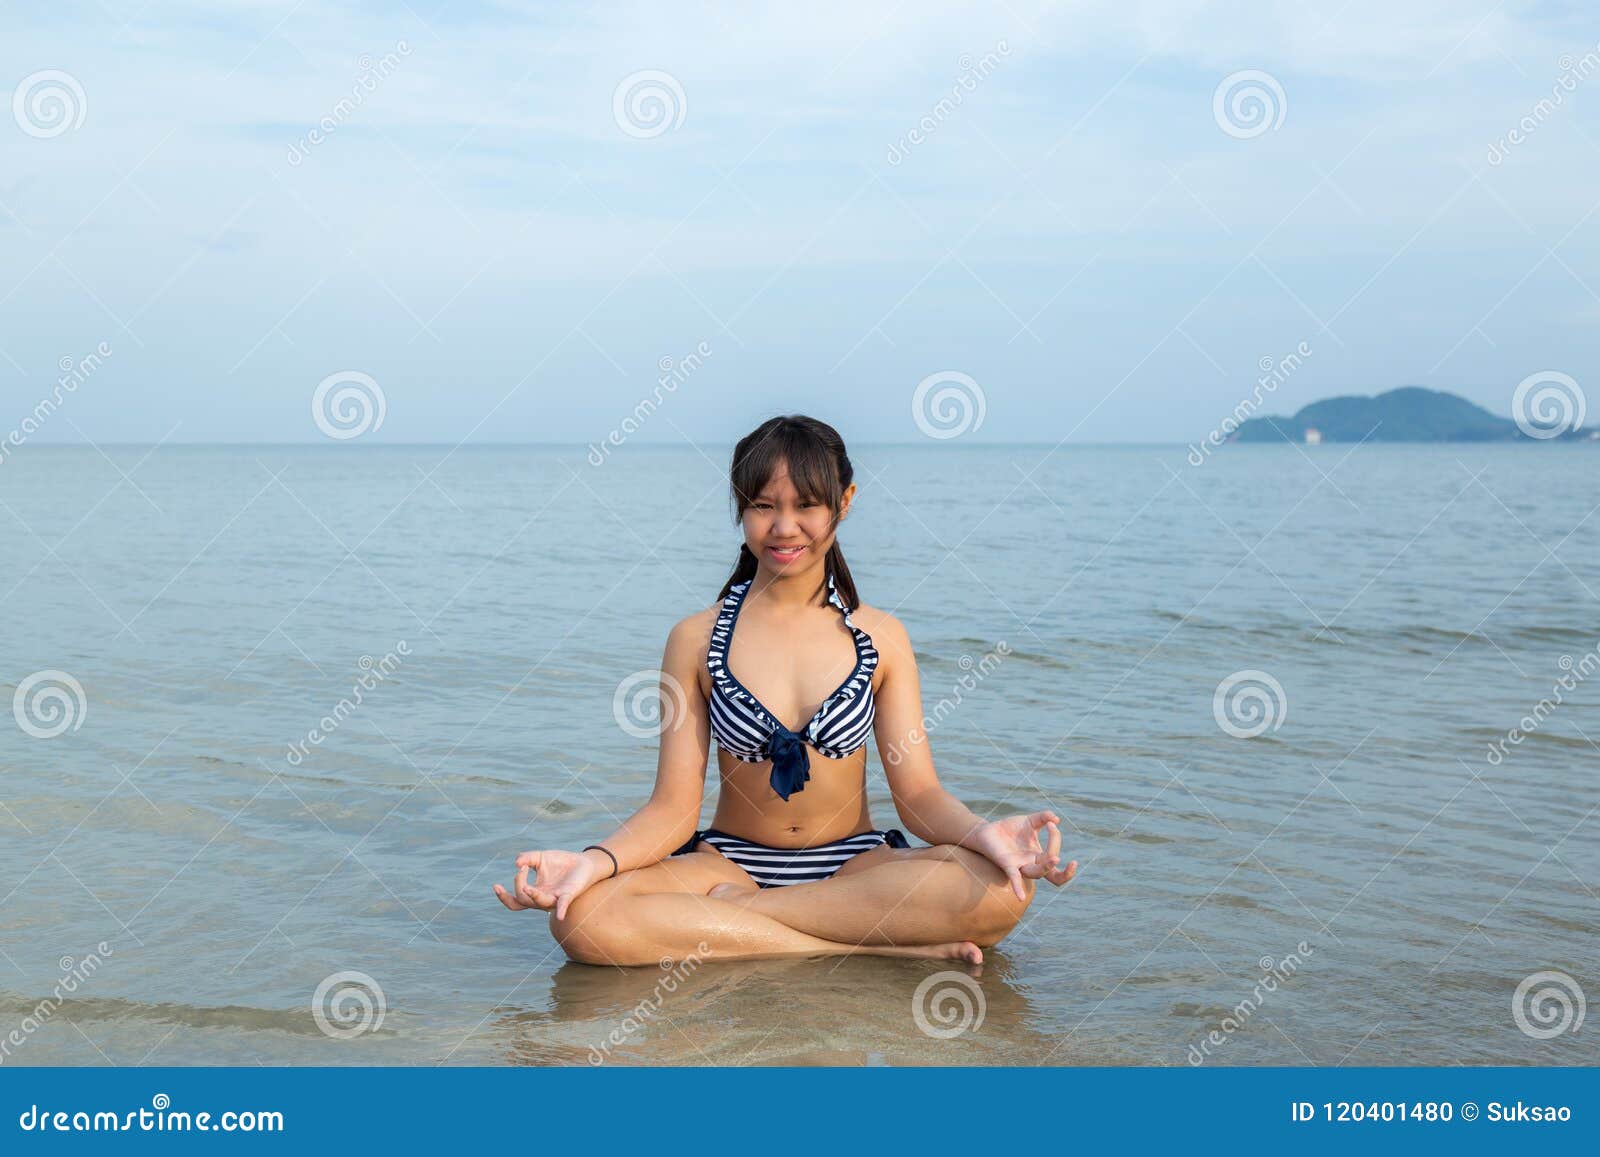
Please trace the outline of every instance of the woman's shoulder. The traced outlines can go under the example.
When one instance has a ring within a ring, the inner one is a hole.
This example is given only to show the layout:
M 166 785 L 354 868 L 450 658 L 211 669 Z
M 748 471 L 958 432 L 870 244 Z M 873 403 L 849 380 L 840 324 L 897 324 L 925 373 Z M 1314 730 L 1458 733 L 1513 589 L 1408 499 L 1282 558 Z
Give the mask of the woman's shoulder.
M 716 622 L 721 603 L 716 603 L 679 620 L 670 631 L 667 643 L 668 652 L 679 649 L 689 652 L 697 652 L 703 656 L 708 647 L 711 634 Z
M 910 656 L 911 648 L 908 633 L 899 619 L 890 612 L 862 602 L 851 614 L 851 621 L 871 638 L 882 656 L 887 653 L 903 653 Z

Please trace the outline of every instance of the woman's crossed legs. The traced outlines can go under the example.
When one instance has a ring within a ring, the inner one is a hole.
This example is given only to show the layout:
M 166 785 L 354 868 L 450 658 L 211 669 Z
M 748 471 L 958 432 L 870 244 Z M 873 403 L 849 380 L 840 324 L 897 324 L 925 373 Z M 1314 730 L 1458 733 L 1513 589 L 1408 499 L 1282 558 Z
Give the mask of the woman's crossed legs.
M 983 960 L 979 945 L 992 946 L 1012 930 L 1030 901 L 1016 897 L 1001 871 L 983 857 L 964 848 L 945 845 L 912 850 L 881 847 L 852 858 L 829 880 L 761 890 L 744 870 L 711 849 L 680 855 L 591 886 L 573 901 L 564 918 L 551 917 L 551 931 L 570 959 L 593 964 L 640 965 L 697 955 L 717 959 L 860 954 L 956 959 L 976 964 Z M 528 907 L 506 893 L 501 901 L 512 908 Z M 1031 900 L 1032 880 L 1024 888 Z

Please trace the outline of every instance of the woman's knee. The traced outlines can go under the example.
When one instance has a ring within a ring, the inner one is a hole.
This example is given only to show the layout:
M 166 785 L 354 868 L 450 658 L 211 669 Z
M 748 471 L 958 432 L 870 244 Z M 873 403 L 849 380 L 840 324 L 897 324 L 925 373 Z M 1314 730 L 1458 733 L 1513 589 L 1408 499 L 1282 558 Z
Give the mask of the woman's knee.
M 1034 894 L 1034 880 L 1024 878 L 1022 882 L 1024 895 L 1018 898 L 1009 880 L 1002 876 L 999 882 L 988 886 L 985 902 L 984 927 L 983 934 L 974 941 L 983 946 L 992 946 L 1011 933 L 1026 913 Z
M 579 963 L 605 965 L 625 965 L 639 962 L 631 959 L 630 946 L 635 939 L 629 928 L 629 892 L 625 887 L 616 887 L 614 881 L 606 881 L 591 888 L 571 902 L 564 917 L 551 916 L 550 924 L 551 934 L 568 958 Z
M 939 847 L 940 859 L 960 864 L 980 891 L 969 911 L 971 924 L 967 938 L 983 946 L 992 946 L 1013 930 L 1026 912 L 1034 895 L 1035 883 L 1032 879 L 1022 878 L 1023 896 L 1019 898 L 1006 874 L 986 857 L 962 847 L 943 845 Z
M 568 957 L 575 962 L 595 964 L 608 963 L 604 955 L 604 923 L 609 913 L 602 915 L 600 899 L 592 890 L 579 896 L 570 904 L 564 917 L 550 916 L 550 929 L 552 936 Z

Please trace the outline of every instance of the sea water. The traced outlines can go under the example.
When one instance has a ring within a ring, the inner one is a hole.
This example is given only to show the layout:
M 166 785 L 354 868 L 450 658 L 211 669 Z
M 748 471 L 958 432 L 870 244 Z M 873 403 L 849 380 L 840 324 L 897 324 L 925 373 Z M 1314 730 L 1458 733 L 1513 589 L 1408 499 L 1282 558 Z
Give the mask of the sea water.
M 1547 1033 L 1529 1004 L 1553 971 L 1600 994 L 1600 552 L 1600 458 L 1587 446 L 1228 446 L 1194 466 L 1181 446 L 990 446 L 854 446 L 860 495 L 841 537 L 864 600 L 901 618 L 917 650 L 935 760 L 944 785 L 984 816 L 1054 808 L 1080 875 L 1067 889 L 1041 888 L 1025 921 L 974 976 L 936 963 L 864 958 L 599 969 L 565 962 L 539 913 L 509 914 L 491 895 L 519 851 L 598 842 L 650 792 L 656 751 L 635 690 L 676 620 L 711 603 L 737 551 L 726 491 L 726 447 L 624 445 L 595 465 L 582 447 L 24 447 L 1 470 L 0 753 L 0 1064 L 1443 1064 L 1600 1062 L 1593 1031 Z M 868 765 L 875 824 L 897 825 L 876 754 Z

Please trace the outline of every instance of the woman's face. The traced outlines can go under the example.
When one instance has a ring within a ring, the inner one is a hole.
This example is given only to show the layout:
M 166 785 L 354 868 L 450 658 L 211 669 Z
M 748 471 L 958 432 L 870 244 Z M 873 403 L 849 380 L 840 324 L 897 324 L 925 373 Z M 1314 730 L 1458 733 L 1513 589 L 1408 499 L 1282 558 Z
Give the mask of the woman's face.
M 742 522 L 746 544 L 763 568 L 780 573 L 792 573 L 818 566 L 833 542 L 835 533 L 834 514 L 826 504 L 803 498 L 791 482 L 787 465 L 780 462 L 771 478 L 745 510 Z M 840 520 L 847 512 L 856 488 L 852 483 L 842 495 Z

